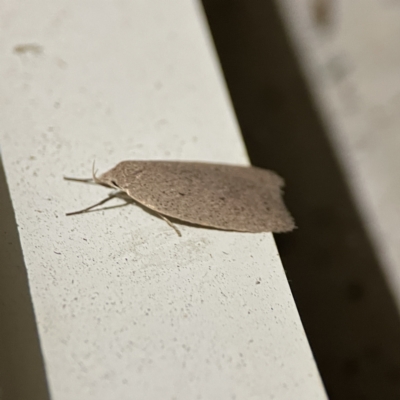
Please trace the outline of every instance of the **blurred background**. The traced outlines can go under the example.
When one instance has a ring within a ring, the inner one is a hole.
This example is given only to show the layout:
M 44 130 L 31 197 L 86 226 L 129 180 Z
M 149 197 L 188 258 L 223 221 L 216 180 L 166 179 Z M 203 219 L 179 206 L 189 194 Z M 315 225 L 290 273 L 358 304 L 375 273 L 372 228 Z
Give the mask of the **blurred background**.
M 270 0 L 202 0 L 218 55 L 251 161 L 254 165 L 275 170 L 285 178 L 287 186 L 285 200 L 299 227 L 294 233 L 275 237 L 301 317 L 330 399 L 373 400 L 400 399 L 400 188 L 398 176 L 400 169 L 400 1 L 396 0 Z

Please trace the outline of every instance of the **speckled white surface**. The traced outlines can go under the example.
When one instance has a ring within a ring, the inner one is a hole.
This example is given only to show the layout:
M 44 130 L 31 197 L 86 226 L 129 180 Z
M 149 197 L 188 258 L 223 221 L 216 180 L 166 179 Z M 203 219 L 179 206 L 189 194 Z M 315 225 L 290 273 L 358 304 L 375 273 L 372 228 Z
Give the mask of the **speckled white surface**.
M 400 184 L 399 176 L 400 166 L 400 48 L 399 44 L 400 30 L 400 2 L 367 0 L 342 1 L 326 0 L 319 2 L 327 5 L 329 23 L 325 26 L 318 26 L 311 16 L 315 13 L 309 0 L 297 1 L 283 0 L 279 2 L 295 43 L 305 71 L 315 95 L 316 101 L 331 135 L 332 141 L 336 146 L 360 209 L 381 260 L 389 284 L 400 310 Z
M 51 393 L 53 400 L 164 399 L 246 399 L 313 400 L 326 398 L 271 234 L 230 233 L 182 226 L 182 239 L 165 223 L 134 205 L 70 217 L 63 214 L 97 201 L 108 193 L 106 188 L 63 181 L 62 175 L 89 176 L 93 158 L 102 172 L 123 159 L 178 159 L 246 163 L 246 155 L 198 5 L 184 0 L 164 1 L 83 1 L 78 2 L 39 0 L 34 2 L 3 1 L 1 12 L 1 119 L 0 146 L 20 233 Z M 15 46 L 34 42 L 42 48 L 27 47 L 15 52 Z

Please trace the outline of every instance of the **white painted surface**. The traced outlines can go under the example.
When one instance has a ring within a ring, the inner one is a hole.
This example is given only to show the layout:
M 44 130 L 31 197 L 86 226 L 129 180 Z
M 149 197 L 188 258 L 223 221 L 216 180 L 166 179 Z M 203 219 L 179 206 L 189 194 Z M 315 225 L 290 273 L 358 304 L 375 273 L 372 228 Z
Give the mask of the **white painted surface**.
M 400 1 L 359 0 L 350 1 L 340 0 L 302 0 L 294 2 L 289 0 L 278 0 L 285 18 L 310 83 L 314 91 L 317 104 L 323 114 L 333 142 L 337 147 L 356 199 L 362 212 L 385 269 L 386 275 L 400 309 L 400 156 L 400 45 Z M 327 24 L 320 24 L 314 19 L 316 3 L 325 4 L 328 15 Z
M 62 175 L 89 176 L 93 158 L 102 172 L 122 159 L 179 159 L 247 163 L 246 155 L 198 5 L 184 0 L 164 1 L 84 1 L 77 2 L 39 0 L 34 2 L 4 1 L 1 11 L 1 95 L 2 112 L 0 138 L 1 150 L 19 229 L 51 392 L 53 400 L 126 399 L 272 399 L 303 400 L 326 399 L 272 236 L 268 234 L 239 234 L 182 226 L 182 239 L 164 222 L 133 206 L 67 217 L 64 213 L 96 202 L 108 193 L 105 188 L 63 181 Z M 36 43 L 41 48 L 16 48 L 25 43 Z

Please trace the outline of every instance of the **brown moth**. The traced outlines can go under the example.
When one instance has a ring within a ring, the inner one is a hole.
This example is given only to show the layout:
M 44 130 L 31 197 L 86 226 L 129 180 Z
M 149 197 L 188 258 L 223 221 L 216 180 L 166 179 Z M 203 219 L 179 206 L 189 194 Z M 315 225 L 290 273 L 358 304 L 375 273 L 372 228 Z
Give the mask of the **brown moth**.
M 110 170 L 97 177 L 93 170 L 93 179 L 85 180 L 70 178 L 64 179 L 91 182 L 119 190 L 119 192 L 90 207 L 67 215 L 85 212 L 123 193 L 136 202 L 157 214 L 172 226 L 180 236 L 179 230 L 169 221 L 168 217 L 184 222 L 200 226 L 230 231 L 251 232 L 288 232 L 296 227 L 282 200 L 283 179 L 272 171 L 253 167 L 193 162 L 151 161 L 123 161 Z

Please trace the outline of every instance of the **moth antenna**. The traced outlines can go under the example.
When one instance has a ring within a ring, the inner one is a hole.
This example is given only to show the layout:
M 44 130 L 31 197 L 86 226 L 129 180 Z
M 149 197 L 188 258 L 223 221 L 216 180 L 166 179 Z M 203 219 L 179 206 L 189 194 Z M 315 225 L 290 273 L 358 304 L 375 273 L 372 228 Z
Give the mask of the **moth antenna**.
M 63 179 L 69 181 L 81 182 L 94 184 L 93 179 L 91 178 L 78 178 L 68 177 L 64 176 Z
M 64 180 L 71 181 L 79 182 L 88 183 L 98 184 L 99 182 L 98 178 L 95 176 L 94 167 L 94 163 L 93 161 L 92 174 L 92 178 L 79 178 L 69 177 L 63 176 Z
M 102 184 L 102 182 L 98 179 L 96 175 L 97 171 L 96 169 L 95 171 L 95 160 L 93 161 L 92 170 L 92 178 L 94 182 L 98 184 Z

